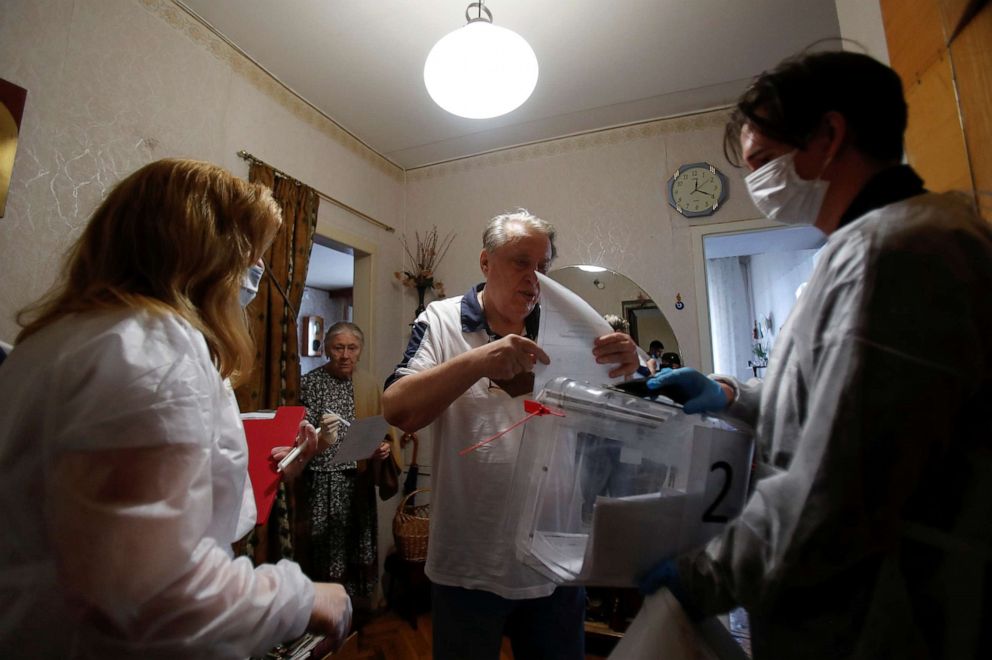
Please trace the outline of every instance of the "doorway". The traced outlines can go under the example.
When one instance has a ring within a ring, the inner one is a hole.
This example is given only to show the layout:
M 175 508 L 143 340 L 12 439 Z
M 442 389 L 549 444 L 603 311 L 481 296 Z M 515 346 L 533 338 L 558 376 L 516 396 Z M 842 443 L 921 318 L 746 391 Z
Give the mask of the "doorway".
M 781 329 L 814 268 L 826 239 L 815 227 L 787 227 L 763 220 L 700 228 L 696 255 L 697 287 L 706 292 L 705 301 L 699 304 L 701 352 L 704 371 L 730 375 L 742 380 L 763 376 Z
M 323 337 L 329 327 L 339 321 L 354 321 L 354 307 L 355 251 L 352 247 L 320 235 L 315 235 L 302 299 L 299 311 L 298 326 L 300 330 L 300 355 L 301 375 L 324 365 Z

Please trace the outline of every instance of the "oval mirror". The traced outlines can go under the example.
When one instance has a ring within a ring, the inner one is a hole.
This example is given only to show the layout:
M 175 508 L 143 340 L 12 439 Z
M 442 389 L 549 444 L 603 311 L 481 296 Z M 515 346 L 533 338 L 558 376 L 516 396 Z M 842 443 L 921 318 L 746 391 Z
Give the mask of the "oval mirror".
M 658 341 L 664 347 L 653 355 L 661 366 L 682 366 L 678 341 L 671 326 L 659 308 L 643 290 L 626 276 L 601 267 L 589 266 L 567 266 L 550 271 L 547 275 L 578 295 L 603 316 L 614 315 L 625 321 L 627 325 L 625 329 L 646 353 L 651 353 L 651 342 Z

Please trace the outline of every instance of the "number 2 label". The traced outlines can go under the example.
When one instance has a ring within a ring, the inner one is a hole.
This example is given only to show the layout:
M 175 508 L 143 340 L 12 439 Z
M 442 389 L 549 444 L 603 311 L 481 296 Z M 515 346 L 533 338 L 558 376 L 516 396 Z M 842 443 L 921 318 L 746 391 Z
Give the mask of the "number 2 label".
M 725 478 L 722 486 L 714 501 L 704 512 L 702 516 L 702 522 L 726 523 L 729 519 L 727 515 L 713 513 L 726 497 L 731 487 L 733 470 L 730 464 L 725 461 L 719 461 L 711 465 L 710 472 L 720 470 L 725 473 Z

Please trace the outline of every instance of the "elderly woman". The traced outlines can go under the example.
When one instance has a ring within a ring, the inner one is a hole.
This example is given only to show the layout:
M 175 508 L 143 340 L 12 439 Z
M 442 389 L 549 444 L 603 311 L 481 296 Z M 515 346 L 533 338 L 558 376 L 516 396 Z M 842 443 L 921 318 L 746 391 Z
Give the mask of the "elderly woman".
M 313 584 L 292 561 L 254 568 L 247 558 L 233 558 L 230 544 L 252 529 L 256 512 L 247 473 L 247 444 L 230 381 L 237 382 L 251 367 L 254 351 L 243 308 L 262 275 L 261 257 L 281 225 L 280 212 L 269 191 L 207 163 L 169 159 L 148 164 L 119 183 L 97 209 L 71 251 L 61 282 L 42 300 L 17 318 L 23 325 L 17 345 L 0 369 L 0 529 L 0 593 L 6 608 L 0 619 L 0 657 L 47 658 L 246 658 L 309 630 L 342 637 L 350 624 L 351 604 L 341 584 Z M 303 424 L 301 442 L 316 444 L 315 429 Z
M 334 581 L 341 582 L 358 605 L 368 606 L 378 578 L 377 527 L 374 474 L 396 468 L 389 443 L 384 441 L 367 461 L 332 464 L 340 444 L 347 441 L 348 428 L 342 424 L 337 426 L 338 441 L 309 461 L 305 474 L 310 493 L 312 566 L 311 576 L 318 579 L 334 577 Z M 325 365 L 304 375 L 301 382 L 301 402 L 307 407 L 307 420 L 316 425 L 322 422 L 325 429 L 334 426 L 335 416 L 349 422 L 381 413 L 381 390 L 365 373 L 355 370 L 364 346 L 364 334 L 356 324 L 339 321 L 330 327 L 325 338 L 325 352 L 329 359 Z M 380 495 L 384 500 L 395 492 L 394 485 L 391 493 L 380 486 Z

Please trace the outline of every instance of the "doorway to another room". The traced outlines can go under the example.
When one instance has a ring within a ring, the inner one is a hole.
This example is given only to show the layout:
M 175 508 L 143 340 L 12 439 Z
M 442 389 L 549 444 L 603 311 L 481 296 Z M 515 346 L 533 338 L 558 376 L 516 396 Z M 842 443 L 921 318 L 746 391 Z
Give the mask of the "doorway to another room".
M 323 365 L 326 361 L 323 349 L 324 335 L 329 327 L 339 321 L 354 321 L 355 250 L 351 247 L 318 235 L 314 239 L 303 296 L 299 311 L 298 326 L 300 330 L 300 355 L 301 375 Z
M 755 377 L 762 378 L 782 327 L 812 274 L 826 239 L 822 232 L 811 226 L 796 227 L 770 226 L 763 221 L 757 221 L 748 227 L 725 226 L 728 231 L 715 227 L 700 232 L 702 273 L 705 282 L 706 304 L 700 306 L 700 324 L 704 370 L 733 376 L 743 381 Z

